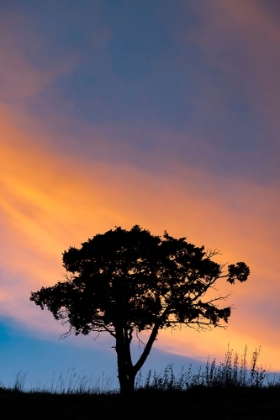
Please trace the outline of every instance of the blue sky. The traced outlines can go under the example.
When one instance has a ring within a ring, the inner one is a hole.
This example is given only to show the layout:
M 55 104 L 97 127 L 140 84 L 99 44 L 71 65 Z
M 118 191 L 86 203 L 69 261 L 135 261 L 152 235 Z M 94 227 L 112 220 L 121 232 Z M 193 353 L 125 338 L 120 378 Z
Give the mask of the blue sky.
M 251 267 L 251 276 L 246 284 L 227 289 L 223 285 L 219 291 L 231 294 L 229 302 L 236 306 L 227 329 L 200 334 L 186 330 L 172 334 L 164 331 L 155 345 L 160 353 L 150 361 L 162 369 L 178 356 L 205 361 L 208 355 L 223 358 L 228 343 L 241 354 L 246 343 L 252 351 L 261 344 L 264 363 L 271 363 L 273 369 L 280 370 L 278 337 L 279 333 L 279 207 L 279 118 L 280 102 L 279 81 L 280 57 L 279 2 L 272 0 L 205 1 L 201 0 L 93 1 L 3 1 L 0 6 L 0 164 L 0 325 L 0 379 L 7 380 L 18 370 L 28 370 L 32 379 L 38 372 L 39 380 L 51 371 L 66 367 L 69 353 L 69 368 L 83 369 L 81 361 L 98 360 L 98 367 L 111 373 L 116 359 L 104 336 L 95 341 L 74 337 L 57 341 L 64 330 L 52 318 L 29 301 L 30 292 L 56 283 L 62 277 L 61 253 L 70 246 L 78 246 L 88 238 L 118 226 L 125 228 L 138 224 L 158 235 L 166 230 L 174 237 L 186 236 L 190 242 L 222 251 L 221 262 L 245 261 Z

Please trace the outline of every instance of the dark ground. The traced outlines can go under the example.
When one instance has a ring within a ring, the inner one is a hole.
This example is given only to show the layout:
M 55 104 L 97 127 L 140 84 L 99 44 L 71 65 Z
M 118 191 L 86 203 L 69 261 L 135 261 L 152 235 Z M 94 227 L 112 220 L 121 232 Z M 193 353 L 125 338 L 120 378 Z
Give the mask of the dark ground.
M 99 395 L 83 394 L 66 394 L 28 393 L 4 389 L 0 390 L 0 418 L 4 420 L 25 419 L 35 420 L 56 419 L 78 420 L 97 419 L 142 419 L 186 419 L 190 418 L 211 420 L 248 419 L 280 420 L 280 387 L 255 389 L 249 388 L 232 390 L 228 389 L 202 389 L 198 387 L 185 391 L 138 391 L 130 396 L 124 396 L 117 394 L 108 395 L 104 394 Z

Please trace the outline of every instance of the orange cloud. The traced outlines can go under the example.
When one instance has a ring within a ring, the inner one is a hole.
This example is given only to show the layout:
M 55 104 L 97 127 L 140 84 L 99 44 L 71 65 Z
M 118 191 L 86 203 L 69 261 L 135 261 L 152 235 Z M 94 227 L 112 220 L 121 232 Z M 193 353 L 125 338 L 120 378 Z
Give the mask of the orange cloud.
M 191 356 L 206 354 L 205 349 L 214 356 L 223 355 L 228 342 L 238 351 L 242 351 L 246 343 L 252 349 L 262 343 L 264 359 L 270 360 L 274 369 L 280 369 L 275 343 L 275 338 L 279 332 L 279 324 L 268 315 L 263 318 L 262 307 L 254 308 L 254 301 L 262 302 L 269 298 L 276 304 L 279 285 L 278 268 L 278 251 L 279 237 L 278 220 L 280 199 L 278 191 L 242 182 L 225 180 L 192 167 L 185 168 L 174 160 L 168 163 L 170 170 L 159 177 L 126 164 L 91 161 L 57 153 L 43 145 L 48 143 L 48 133 L 40 132 L 41 142 L 37 143 L 37 137 L 24 130 L 22 124 L 2 107 L 0 153 L 0 211 L 2 223 L 1 228 L 1 313 L 12 317 L 38 334 L 62 334 L 62 328 L 55 325 L 49 313 L 42 312 L 29 301 L 29 292 L 62 280 L 61 253 L 70 246 L 78 246 L 89 237 L 118 226 L 129 228 L 136 223 L 156 234 L 162 234 L 165 229 L 175 237 L 186 236 L 190 242 L 208 247 L 221 249 L 224 254 L 218 258 L 222 262 L 244 261 L 251 267 L 252 275 L 246 284 L 232 287 L 222 283 L 216 294 L 233 293 L 228 302 L 236 306 L 227 331 L 217 329 L 207 333 L 197 333 L 188 329 L 176 332 L 161 332 L 157 345 L 170 351 Z M 268 281 L 271 286 L 267 292 Z

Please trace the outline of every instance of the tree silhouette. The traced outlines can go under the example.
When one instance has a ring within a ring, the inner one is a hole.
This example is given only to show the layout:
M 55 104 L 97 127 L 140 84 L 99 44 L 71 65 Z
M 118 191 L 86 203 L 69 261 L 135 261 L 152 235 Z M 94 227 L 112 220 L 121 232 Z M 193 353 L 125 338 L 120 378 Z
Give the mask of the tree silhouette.
M 72 247 L 63 253 L 63 265 L 68 273 L 64 282 L 59 282 L 53 287 L 42 288 L 36 292 L 31 292 L 30 300 L 44 309 L 46 307 L 51 311 L 55 319 L 70 325 L 67 335 L 71 333 L 88 335 L 91 331 L 100 332 L 107 332 L 114 337 L 117 356 L 118 374 L 121 394 L 133 391 L 136 375 L 146 360 L 160 329 L 173 328 L 182 324 L 199 329 L 224 326 L 232 312 L 230 307 L 219 308 L 218 303 L 229 296 L 221 296 L 207 300 L 202 300 L 207 291 L 222 277 L 232 284 L 237 280 L 241 282 L 246 280 L 250 272 L 248 266 L 242 262 L 228 266 L 228 273 L 223 272 L 224 266 L 211 260 L 219 251 L 205 251 L 204 247 L 197 247 L 189 243 L 183 238 L 175 239 L 165 232 L 163 236 L 154 236 L 147 230 L 136 225 L 129 231 L 118 227 L 103 234 L 98 234 L 82 244 L 80 249 Z M 150 334 L 143 351 L 137 362 L 133 364 L 131 356 L 131 344 L 133 335 L 149 330 Z

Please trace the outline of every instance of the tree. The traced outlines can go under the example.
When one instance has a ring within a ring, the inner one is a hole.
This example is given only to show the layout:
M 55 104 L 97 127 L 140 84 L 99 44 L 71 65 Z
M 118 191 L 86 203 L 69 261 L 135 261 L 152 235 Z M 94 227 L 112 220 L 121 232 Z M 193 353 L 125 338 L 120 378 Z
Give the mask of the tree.
M 154 236 L 147 230 L 136 225 L 129 231 L 118 227 L 103 234 L 98 234 L 82 244 L 80 249 L 72 247 L 63 253 L 63 265 L 67 271 L 66 281 L 57 283 L 54 287 L 41 288 L 38 292 L 31 292 L 30 300 L 44 309 L 46 307 L 51 311 L 55 319 L 69 324 L 69 331 L 65 335 L 72 333 L 86 335 L 93 331 L 98 332 L 106 332 L 114 337 L 117 356 L 118 375 L 121 393 L 133 392 L 136 374 L 140 370 L 147 358 L 160 329 L 167 328 L 176 328 L 182 324 L 199 329 L 225 326 L 231 313 L 231 307 L 219 308 L 219 302 L 229 296 L 221 296 L 207 300 L 202 300 L 207 291 L 221 278 L 225 278 L 232 285 L 237 279 L 241 282 L 246 281 L 250 271 L 244 262 L 229 265 L 227 273 L 223 271 L 224 266 L 211 260 L 219 251 L 205 251 L 204 247 L 197 247 L 182 238 L 176 239 L 170 236 L 165 232 L 163 236 Z M 141 355 L 134 365 L 131 356 L 131 344 L 134 333 L 137 337 L 141 331 L 150 331 L 149 337 Z

